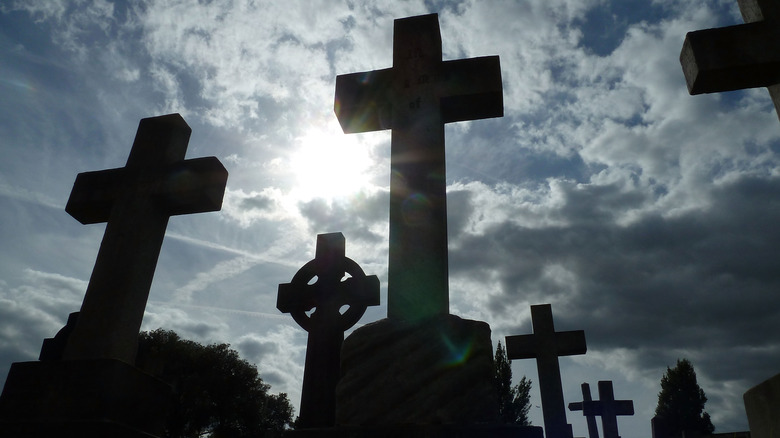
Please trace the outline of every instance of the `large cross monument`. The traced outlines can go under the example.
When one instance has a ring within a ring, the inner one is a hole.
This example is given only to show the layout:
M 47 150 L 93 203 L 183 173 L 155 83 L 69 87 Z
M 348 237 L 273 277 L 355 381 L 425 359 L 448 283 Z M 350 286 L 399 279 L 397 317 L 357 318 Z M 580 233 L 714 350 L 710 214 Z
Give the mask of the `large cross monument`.
M 393 44 L 393 68 L 338 76 L 336 82 L 335 112 L 345 133 L 352 133 L 391 129 L 391 172 L 390 235 L 388 274 L 388 318 L 401 320 L 420 320 L 449 313 L 444 123 L 503 116 L 502 84 L 499 57 L 494 56 L 442 62 L 442 44 L 437 13 L 395 20 Z
M 345 133 L 391 129 L 391 161 L 388 284 L 388 318 L 357 329 L 345 340 L 341 355 L 341 376 L 336 393 L 336 425 L 374 427 L 373 431 L 405 436 L 425 430 L 428 436 L 516 436 L 541 436 L 540 428 L 507 429 L 503 426 L 485 430 L 484 424 L 495 424 L 498 419 L 498 402 L 492 380 L 492 346 L 489 327 L 485 322 L 465 320 L 449 313 L 446 187 L 444 125 L 448 123 L 503 116 L 502 81 L 498 56 L 449 61 L 442 61 L 442 43 L 437 14 L 394 20 L 393 68 L 337 76 L 334 110 Z

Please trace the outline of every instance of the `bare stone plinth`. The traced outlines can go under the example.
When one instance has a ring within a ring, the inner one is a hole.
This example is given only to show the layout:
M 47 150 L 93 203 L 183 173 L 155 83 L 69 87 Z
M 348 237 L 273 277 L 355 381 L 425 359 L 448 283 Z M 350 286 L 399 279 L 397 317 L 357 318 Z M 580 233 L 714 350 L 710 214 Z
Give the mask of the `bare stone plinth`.
M 23 362 L 12 364 L 0 401 L 0 438 L 84 437 L 141 438 L 162 436 L 165 424 L 165 416 L 172 401 L 172 391 L 169 385 L 124 362 L 114 359 Z
M 462 319 L 453 315 L 446 315 L 416 323 L 386 319 L 359 328 L 345 340 L 341 355 L 341 376 L 336 393 L 336 426 L 448 425 L 461 425 L 498 422 L 498 402 L 493 383 L 492 345 L 489 325 L 483 322 Z
M 743 397 L 750 430 L 752 438 L 765 438 L 776 437 L 780 428 L 780 416 L 777 415 L 780 410 L 780 373 L 747 391 Z

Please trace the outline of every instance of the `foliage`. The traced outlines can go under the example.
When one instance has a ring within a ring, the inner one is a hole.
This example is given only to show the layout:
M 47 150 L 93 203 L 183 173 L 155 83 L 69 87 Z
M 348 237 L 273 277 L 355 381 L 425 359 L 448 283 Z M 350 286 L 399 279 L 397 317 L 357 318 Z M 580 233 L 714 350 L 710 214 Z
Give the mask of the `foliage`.
M 675 368 L 667 367 L 667 371 L 661 380 L 661 390 L 658 397 L 658 403 L 655 413 L 657 418 L 664 423 L 671 436 L 678 437 L 682 436 L 682 432 L 692 432 L 704 435 L 712 434 L 714 427 L 707 412 L 703 412 L 707 398 L 704 392 L 698 385 L 695 371 L 690 361 L 686 359 L 678 359 Z
M 175 404 L 168 418 L 166 438 L 185 438 L 205 436 L 220 437 L 238 437 L 261 436 L 264 430 L 281 430 L 291 425 L 293 409 L 285 393 L 274 395 L 268 393 L 270 386 L 262 381 L 255 366 L 240 358 L 237 352 L 227 344 L 213 344 L 205 346 L 192 341 L 181 339 L 175 332 L 158 329 L 151 332 L 141 332 L 139 339 L 138 364 L 148 369 L 157 368 L 155 375 L 173 386 L 175 394 Z
M 531 380 L 523 376 L 518 384 L 513 387 L 511 384 L 512 378 L 511 363 L 507 357 L 506 352 L 500 341 L 499 342 L 496 349 L 494 361 L 494 382 L 499 398 L 499 417 L 501 422 L 509 424 L 517 424 L 527 426 L 531 425 L 528 418 L 528 414 L 530 407 L 530 396 Z

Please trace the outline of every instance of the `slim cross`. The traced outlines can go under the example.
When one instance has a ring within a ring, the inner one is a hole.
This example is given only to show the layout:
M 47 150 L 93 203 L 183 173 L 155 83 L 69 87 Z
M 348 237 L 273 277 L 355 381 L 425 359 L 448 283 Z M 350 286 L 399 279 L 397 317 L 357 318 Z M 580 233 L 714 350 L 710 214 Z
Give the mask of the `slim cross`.
M 598 381 L 599 400 L 596 401 L 588 400 L 590 397 L 589 390 L 587 399 L 580 403 L 573 403 L 568 406 L 572 410 L 582 410 L 584 416 L 591 418 L 595 416 L 601 416 L 602 427 L 604 434 L 604 438 L 619 438 L 617 422 L 617 416 L 629 416 L 634 415 L 633 401 L 629 400 L 615 400 L 612 381 Z M 572 408 L 572 405 L 579 405 L 579 409 Z M 585 393 L 584 386 L 587 384 L 583 384 L 583 396 Z
M 437 13 L 394 20 L 393 68 L 343 75 L 336 77 L 335 112 L 345 133 L 352 133 L 391 129 L 391 174 L 390 237 L 388 275 L 388 317 L 401 320 L 418 320 L 449 313 L 444 123 L 503 116 L 502 86 L 499 60 L 497 56 L 442 62 L 442 45 Z
M 570 411 L 583 411 L 583 404 L 586 402 L 591 402 L 592 400 L 590 389 L 588 383 L 582 383 L 581 386 L 583 397 L 583 402 L 573 402 L 568 405 Z M 595 415 L 585 415 L 589 434 L 589 438 L 599 438 L 599 434 L 596 422 Z
M 544 421 L 545 436 L 560 438 L 573 437 L 571 425 L 567 423 L 558 357 L 561 356 L 585 354 L 587 349 L 583 330 L 574 331 L 555 332 L 551 308 L 549 304 L 531 306 L 533 334 L 527 335 L 509 336 L 505 338 L 507 356 L 510 360 L 536 358 Z
M 141 119 L 126 166 L 122 168 L 82 173 L 77 176 L 65 210 L 83 224 L 107 222 L 105 232 L 75 327 L 69 336 L 63 354 L 64 359 L 115 358 L 134 364 L 138 336 L 160 250 L 170 216 L 220 210 L 228 173 L 216 157 L 184 160 L 191 130 L 179 114 Z
M 345 256 L 345 239 L 342 233 L 318 234 L 315 258 L 303 266 L 294 276 L 291 283 L 278 285 L 277 308 L 284 313 L 289 313 L 309 334 L 307 345 L 300 411 L 299 426 L 306 428 L 334 426 L 335 421 L 335 391 L 340 375 L 340 352 L 344 339 L 344 332 L 358 322 L 368 306 L 379 305 L 379 279 L 375 276 L 366 276 L 361 268 L 353 261 Z M 339 309 L 346 304 L 350 307 L 342 314 Z M 305 313 L 316 309 L 310 316 Z M 309 283 L 316 278 L 315 283 Z
M 760 87 L 768 87 L 771 97 L 780 118 L 780 51 L 777 46 L 780 36 L 780 3 L 776 0 L 738 0 L 739 7 L 746 24 L 689 32 L 686 36 L 680 58 L 690 94 L 710 93 Z

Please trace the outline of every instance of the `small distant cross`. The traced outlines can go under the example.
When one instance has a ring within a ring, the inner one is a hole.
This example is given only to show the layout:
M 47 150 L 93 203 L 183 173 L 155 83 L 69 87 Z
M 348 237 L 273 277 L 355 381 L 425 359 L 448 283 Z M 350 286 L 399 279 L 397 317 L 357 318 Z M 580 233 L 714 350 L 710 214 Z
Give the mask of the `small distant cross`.
M 681 62 L 690 94 L 710 93 L 760 87 L 768 87 L 771 97 L 780 118 L 780 50 L 777 45 L 780 40 L 780 3 L 776 0 L 738 0 L 739 7 L 746 24 L 689 32 L 686 36 L 680 57 Z
M 290 313 L 298 324 L 309 333 L 306 355 L 300 411 L 299 425 L 304 428 L 333 426 L 335 422 L 335 391 L 340 375 L 340 353 L 345 331 L 357 323 L 369 306 L 379 305 L 379 279 L 375 276 L 366 276 L 358 264 L 345 256 L 345 239 L 342 233 L 318 234 L 315 258 L 303 266 L 294 276 L 291 283 L 278 285 L 277 308 L 284 313 Z M 339 310 L 344 306 L 350 306 L 343 314 Z M 314 313 L 306 314 L 314 309 Z
M 569 403 L 568 407 L 570 411 L 582 411 L 584 402 L 591 402 L 592 400 L 590 389 L 588 383 L 582 383 L 581 386 L 583 397 L 583 402 L 578 402 Z M 589 438 L 599 438 L 599 434 L 594 414 L 589 415 L 585 415 L 589 434 Z
M 584 416 L 591 418 L 596 415 L 601 417 L 604 438 L 619 438 L 617 422 L 617 416 L 630 416 L 634 415 L 633 401 L 629 400 L 615 400 L 612 381 L 598 381 L 599 400 L 595 401 L 589 400 L 590 394 L 588 389 L 588 397 L 583 402 L 577 403 L 571 403 L 569 406 L 570 410 L 582 410 Z M 583 384 L 583 396 L 585 396 L 585 384 Z
M 394 20 L 393 68 L 343 75 L 336 77 L 335 112 L 345 133 L 352 133 L 391 129 L 390 237 L 388 275 L 388 317 L 401 320 L 418 320 L 449 313 L 444 123 L 503 116 L 502 83 L 498 56 L 442 62 L 442 45 L 437 13 Z
M 573 435 L 571 427 L 567 422 L 558 357 L 562 356 L 586 354 L 587 349 L 583 330 L 573 331 L 555 332 L 551 304 L 531 306 L 533 334 L 527 335 L 509 336 L 505 338 L 507 356 L 510 360 L 536 358 L 544 421 L 545 435 L 551 437 L 571 438 Z
M 192 130 L 179 114 L 141 119 L 126 166 L 122 168 L 82 173 L 77 176 L 65 210 L 83 224 L 107 222 L 105 232 L 75 327 L 69 336 L 63 354 L 64 359 L 115 358 L 134 364 L 138 336 L 160 250 L 170 216 L 220 210 L 228 173 L 216 157 L 183 160 Z

